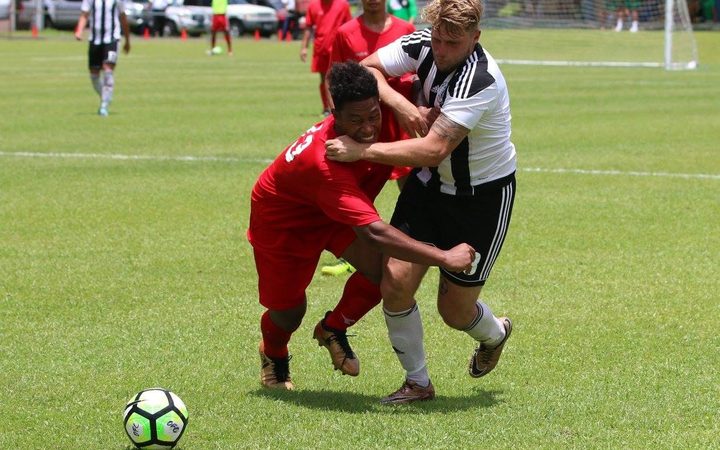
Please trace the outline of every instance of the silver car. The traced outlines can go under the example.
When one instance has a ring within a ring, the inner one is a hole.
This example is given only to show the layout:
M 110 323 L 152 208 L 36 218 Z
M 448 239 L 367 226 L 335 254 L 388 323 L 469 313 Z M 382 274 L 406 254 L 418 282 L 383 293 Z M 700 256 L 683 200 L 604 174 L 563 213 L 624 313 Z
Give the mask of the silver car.
M 257 31 L 264 36 L 269 36 L 275 34 L 278 28 L 278 16 L 276 10 L 269 7 L 250 4 L 247 0 L 228 0 L 227 17 L 230 30 L 233 36 L 237 37 L 247 33 L 251 34 Z M 188 7 L 202 8 L 210 18 L 212 15 L 211 0 L 184 0 L 184 5 Z
M 78 21 L 81 11 L 82 0 L 43 0 L 43 14 L 45 27 L 52 27 L 60 29 L 73 29 Z M 19 11 L 17 23 L 19 27 L 28 27 L 34 20 L 36 11 L 35 0 L 22 0 L 22 10 Z

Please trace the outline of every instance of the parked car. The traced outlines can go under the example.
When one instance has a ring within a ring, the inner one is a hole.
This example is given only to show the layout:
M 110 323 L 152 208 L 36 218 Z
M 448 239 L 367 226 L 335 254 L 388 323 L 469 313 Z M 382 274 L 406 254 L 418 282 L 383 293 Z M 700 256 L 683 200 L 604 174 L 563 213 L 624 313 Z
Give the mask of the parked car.
M 146 28 L 150 29 L 151 23 L 151 17 L 150 4 L 148 0 L 134 0 L 125 2 L 125 11 L 130 29 L 132 33 L 142 34 Z
M 247 0 L 228 0 L 228 5 L 227 16 L 231 33 L 234 37 L 238 37 L 246 33 L 253 33 L 257 30 L 262 35 L 266 37 L 275 34 L 278 28 L 277 12 L 272 8 L 250 4 Z M 207 12 L 208 16 L 212 17 L 211 0 L 183 0 L 186 6 L 194 6 L 198 8 L 204 8 Z
M 43 0 L 43 7 L 44 25 L 46 28 L 51 27 L 62 29 L 73 29 L 78 21 L 81 11 L 82 0 Z M 36 11 L 35 4 L 35 0 L 23 0 L 18 16 L 17 25 L 21 28 L 27 28 L 34 20 Z
M 198 36 L 209 29 L 211 20 L 211 12 L 204 8 L 198 7 L 182 0 L 172 0 L 169 5 L 165 10 L 165 22 L 162 32 L 162 36 L 178 36 L 183 28 L 187 33 L 193 36 Z
M 0 0 L 0 20 L 8 19 L 10 16 L 10 1 L 12 0 Z
M 289 12 L 286 8 L 282 0 L 246 0 L 251 4 L 273 8 L 276 12 L 278 23 L 278 29 L 282 29 L 285 21 L 289 14 L 289 29 L 294 39 L 299 39 L 301 32 L 300 23 L 302 18 L 304 26 L 304 17 L 296 11 Z

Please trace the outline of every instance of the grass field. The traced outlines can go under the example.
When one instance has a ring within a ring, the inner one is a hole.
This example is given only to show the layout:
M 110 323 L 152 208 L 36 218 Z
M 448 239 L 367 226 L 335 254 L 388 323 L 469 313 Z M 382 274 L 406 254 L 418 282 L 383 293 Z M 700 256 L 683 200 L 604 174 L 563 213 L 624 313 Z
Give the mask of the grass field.
M 519 157 L 518 188 L 512 227 L 483 296 L 497 314 L 511 316 L 516 328 L 496 372 L 478 381 L 467 376 L 466 362 L 474 346 L 467 336 L 445 328 L 434 308 L 436 272 L 431 272 L 418 296 L 423 313 L 430 372 L 438 394 L 436 401 L 405 407 L 382 407 L 377 400 L 401 385 L 403 374 L 389 344 L 379 308 L 354 328 L 352 344 L 362 360 L 362 374 L 354 379 L 332 372 L 326 352 L 311 339 L 313 325 L 336 302 L 344 280 L 317 276 L 310 288 L 308 316 L 291 343 L 292 372 L 298 391 L 287 393 L 263 392 L 258 383 L 259 314 L 251 249 L 245 238 L 250 190 L 259 172 L 291 141 L 320 118 L 317 79 L 298 59 L 299 43 L 237 41 L 235 57 L 206 57 L 204 40 L 135 41 L 130 55 L 122 56 L 116 74 L 116 94 L 109 118 L 96 116 L 97 102 L 86 73 L 86 46 L 59 35 L 47 40 L 0 39 L 0 449 L 124 449 L 129 445 L 122 426 L 122 409 L 132 394 L 146 387 L 163 386 L 179 394 L 190 408 L 190 423 L 180 449 L 285 448 L 720 448 L 720 51 L 720 33 L 697 33 L 701 66 L 691 73 L 644 69 L 503 66 L 512 96 L 513 134 Z M 497 57 L 512 32 L 484 32 L 482 41 Z M 390 183 L 376 202 L 383 217 L 389 218 L 398 189 Z

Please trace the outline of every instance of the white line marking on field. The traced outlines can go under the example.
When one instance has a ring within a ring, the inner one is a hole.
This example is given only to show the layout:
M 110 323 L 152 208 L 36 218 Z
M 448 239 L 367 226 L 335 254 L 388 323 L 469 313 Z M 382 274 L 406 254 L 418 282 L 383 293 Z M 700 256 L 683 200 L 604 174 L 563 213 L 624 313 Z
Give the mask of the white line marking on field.
M 521 168 L 520 171 L 525 172 L 560 173 L 565 173 L 589 175 L 607 175 L 611 176 L 615 175 L 624 176 L 651 177 L 665 177 L 674 178 L 697 179 L 713 179 L 720 180 L 720 174 L 708 174 L 696 173 L 692 174 L 686 173 L 658 172 L 629 171 L 611 170 L 570 169 L 560 168 L 553 169 L 543 168 Z
M 272 159 L 259 159 L 228 157 L 204 156 L 177 156 L 155 155 L 136 155 L 114 154 L 80 153 L 63 153 L 53 152 L 49 153 L 37 152 L 6 152 L 0 151 L 0 156 L 15 157 L 40 158 L 77 159 L 98 159 L 121 160 L 135 161 L 135 160 L 158 161 L 204 162 L 225 162 L 248 163 L 259 163 L 268 164 L 272 162 Z
M 133 161 L 168 161 L 191 162 L 225 162 L 259 164 L 270 164 L 273 159 L 206 156 L 196 156 L 138 155 L 83 153 L 67 153 L 53 152 L 49 153 L 37 152 L 8 152 L 0 151 L 0 156 L 7 157 L 48 158 L 69 159 L 73 158 L 82 159 L 99 159 Z M 705 179 L 720 180 L 720 174 L 688 173 L 656 172 L 609 170 L 577 169 L 563 168 L 520 167 L 519 172 L 538 173 L 559 173 L 608 176 L 664 177 L 668 178 Z

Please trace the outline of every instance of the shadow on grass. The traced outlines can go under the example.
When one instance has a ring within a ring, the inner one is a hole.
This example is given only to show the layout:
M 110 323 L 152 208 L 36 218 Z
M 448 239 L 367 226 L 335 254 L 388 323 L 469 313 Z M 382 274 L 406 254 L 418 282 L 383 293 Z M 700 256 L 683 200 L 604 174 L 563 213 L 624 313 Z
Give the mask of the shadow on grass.
M 450 397 L 440 395 L 431 401 L 425 401 L 402 405 L 383 405 L 379 403 L 380 398 L 376 396 L 355 393 L 320 390 L 299 390 L 293 391 L 271 390 L 259 388 L 255 391 L 249 392 L 248 395 L 270 399 L 308 408 L 353 413 L 364 413 L 369 412 L 395 414 L 403 413 L 416 414 L 459 411 L 490 407 L 503 402 L 495 397 L 502 395 L 503 391 L 488 391 L 477 389 L 470 396 Z

